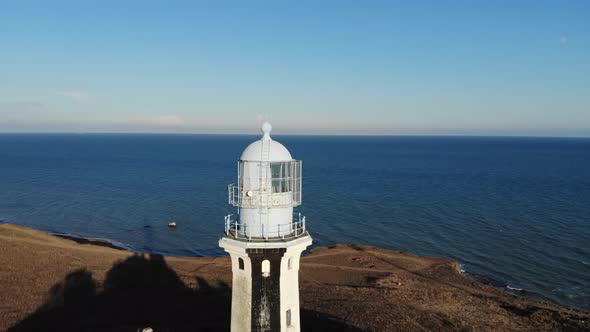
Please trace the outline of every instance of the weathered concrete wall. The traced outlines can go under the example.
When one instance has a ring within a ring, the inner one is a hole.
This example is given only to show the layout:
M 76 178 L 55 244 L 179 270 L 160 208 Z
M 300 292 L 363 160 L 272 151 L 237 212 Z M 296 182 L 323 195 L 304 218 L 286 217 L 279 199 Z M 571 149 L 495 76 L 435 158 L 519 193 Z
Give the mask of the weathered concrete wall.
M 281 297 L 280 291 L 281 263 L 286 248 L 274 248 L 272 249 L 247 249 L 248 254 L 252 264 L 252 319 L 251 317 L 252 327 L 251 331 L 261 332 L 266 331 L 281 331 L 280 313 L 281 307 L 280 303 Z M 262 263 L 267 259 L 270 263 L 270 275 L 263 275 L 262 270 Z
M 250 331 L 251 327 L 252 287 L 252 281 L 251 277 L 252 271 L 252 264 L 244 248 L 225 245 L 224 248 L 230 255 L 232 263 L 232 292 L 231 315 L 231 332 L 245 332 Z M 243 270 L 239 268 L 239 261 L 240 257 L 243 261 Z
M 231 328 L 231 332 L 262 331 L 288 331 L 293 332 L 300 331 L 299 296 L 299 285 L 298 280 L 300 256 L 303 250 L 312 243 L 311 237 L 306 236 L 291 241 L 283 242 L 267 242 L 259 243 L 242 241 L 226 238 L 220 239 L 220 245 L 231 255 L 233 278 Z M 268 273 L 263 273 L 263 266 L 266 260 L 270 267 Z M 287 313 L 290 309 L 291 325 L 287 325 Z M 244 269 L 240 269 L 239 259 L 244 260 Z
M 281 308 L 280 312 L 281 318 L 281 331 L 297 332 L 300 331 L 299 280 L 299 270 L 301 254 L 311 242 L 307 243 L 301 243 L 287 247 L 281 265 L 281 281 L 280 279 Z M 287 310 L 290 310 L 291 314 L 291 324 L 287 325 Z

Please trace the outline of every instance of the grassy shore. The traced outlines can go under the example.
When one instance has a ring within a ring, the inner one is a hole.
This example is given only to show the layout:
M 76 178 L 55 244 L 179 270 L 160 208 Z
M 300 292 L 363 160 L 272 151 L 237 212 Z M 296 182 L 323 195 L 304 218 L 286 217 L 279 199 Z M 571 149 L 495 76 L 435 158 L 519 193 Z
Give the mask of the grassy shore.
M 0 330 L 19 331 L 37 330 L 133 331 L 149 326 L 158 331 L 228 331 L 231 299 L 231 269 L 228 257 L 166 257 L 150 254 L 138 254 L 112 248 L 93 241 L 80 241 L 52 236 L 44 232 L 9 224 L 0 224 Z M 300 275 L 301 283 L 302 331 L 541 331 L 590 331 L 590 313 L 521 298 L 463 276 L 459 271 L 457 262 L 451 260 L 418 256 L 366 246 L 338 245 L 317 248 L 302 259 Z

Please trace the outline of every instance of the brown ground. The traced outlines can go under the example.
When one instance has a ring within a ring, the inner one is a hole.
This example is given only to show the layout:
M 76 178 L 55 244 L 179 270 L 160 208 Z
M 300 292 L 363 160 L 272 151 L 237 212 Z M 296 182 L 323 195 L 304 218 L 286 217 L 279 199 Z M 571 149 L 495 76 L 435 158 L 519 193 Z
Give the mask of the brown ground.
M 41 330 L 48 331 L 131 331 L 150 326 L 156 331 L 229 331 L 231 269 L 228 257 L 200 258 L 165 257 L 157 255 L 141 255 L 97 245 L 93 242 L 83 244 L 49 235 L 43 232 L 8 224 L 0 224 L 0 330 L 21 331 Z M 465 277 L 458 272 L 457 263 L 451 260 L 423 257 L 364 246 L 339 245 L 315 249 L 302 259 L 301 280 L 302 331 L 539 331 L 590 331 L 590 313 L 522 299 Z

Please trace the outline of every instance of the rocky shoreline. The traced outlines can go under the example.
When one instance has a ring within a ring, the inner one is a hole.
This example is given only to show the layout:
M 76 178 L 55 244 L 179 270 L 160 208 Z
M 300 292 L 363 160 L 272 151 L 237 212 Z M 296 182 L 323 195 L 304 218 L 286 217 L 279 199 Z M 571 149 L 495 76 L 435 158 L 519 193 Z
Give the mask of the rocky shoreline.
M 17 331 L 44 330 L 135 331 L 149 326 L 156 331 L 229 331 L 231 288 L 231 269 L 228 257 L 166 257 L 158 255 L 130 253 L 98 240 L 53 236 L 44 232 L 9 224 L 0 224 L 0 299 L 0 330 Z M 586 331 L 590 330 L 590 312 L 561 307 L 551 304 L 522 298 L 464 276 L 460 271 L 458 263 L 452 260 L 419 256 L 367 246 L 348 245 L 315 248 L 302 259 L 300 275 L 302 322 L 302 331 Z

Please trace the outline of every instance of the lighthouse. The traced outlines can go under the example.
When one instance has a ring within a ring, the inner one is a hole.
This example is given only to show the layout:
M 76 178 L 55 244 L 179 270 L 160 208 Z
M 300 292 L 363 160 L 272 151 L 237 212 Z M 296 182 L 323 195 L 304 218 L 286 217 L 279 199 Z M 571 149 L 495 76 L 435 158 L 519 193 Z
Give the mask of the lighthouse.
M 285 147 L 270 137 L 272 126 L 266 121 L 262 126 L 262 138 L 250 144 L 243 152 L 237 165 L 238 171 L 237 183 L 228 185 L 228 203 L 237 208 L 237 214 L 226 215 L 224 236 L 220 240 L 218 245 L 231 255 L 232 275 L 231 332 L 258 331 L 300 331 L 299 292 L 299 264 L 301 253 L 313 242 L 306 229 L 305 217 L 293 209 L 302 204 L 302 161 L 294 159 Z

